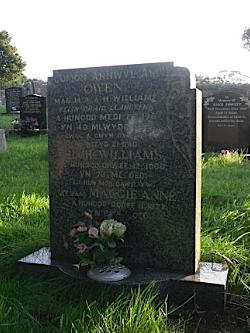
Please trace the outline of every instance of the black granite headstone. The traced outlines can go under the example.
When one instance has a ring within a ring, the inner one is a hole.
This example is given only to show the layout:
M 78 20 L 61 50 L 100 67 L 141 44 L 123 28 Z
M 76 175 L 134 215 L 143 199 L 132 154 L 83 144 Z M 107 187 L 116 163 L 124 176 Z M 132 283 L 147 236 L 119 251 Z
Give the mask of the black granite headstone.
M 22 88 L 20 87 L 11 87 L 5 89 L 6 110 L 7 113 L 13 112 L 20 111 L 22 95 Z
M 20 115 L 20 119 L 28 124 L 29 122 L 33 124 L 34 123 L 36 122 L 36 128 L 39 129 L 45 129 L 47 128 L 46 115 L 46 98 L 42 96 L 33 94 L 34 95 L 29 95 L 22 98 Z
M 204 139 L 204 151 L 215 151 L 225 149 L 240 149 L 245 150 L 249 148 L 250 142 L 250 97 L 237 93 L 224 91 L 212 96 L 209 96 L 203 99 L 203 117 Z
M 73 225 L 78 222 L 86 211 L 91 211 L 96 218 L 102 218 L 109 214 L 128 225 L 123 256 L 125 264 L 132 268 L 136 266 L 156 268 L 189 273 L 194 273 L 198 267 L 200 251 L 200 223 L 201 139 L 201 93 L 195 89 L 190 89 L 190 75 L 187 69 L 180 67 L 174 67 L 172 62 L 147 64 L 65 70 L 55 70 L 48 84 L 49 151 L 51 233 L 51 245 L 52 259 L 59 260 L 71 259 L 72 255 L 64 246 L 64 241 Z

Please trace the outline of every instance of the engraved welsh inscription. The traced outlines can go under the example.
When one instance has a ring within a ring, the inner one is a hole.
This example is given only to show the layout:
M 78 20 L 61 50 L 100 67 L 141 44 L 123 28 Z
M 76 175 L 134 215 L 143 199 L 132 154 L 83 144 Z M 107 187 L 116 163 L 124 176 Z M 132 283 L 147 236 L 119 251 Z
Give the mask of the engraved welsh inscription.
M 249 147 L 250 141 L 250 137 L 249 133 L 250 129 L 250 98 L 237 93 L 229 92 L 221 92 L 221 93 L 211 96 L 205 98 L 203 103 L 204 107 L 204 146 L 208 148 L 221 149 L 225 148 L 230 149 L 245 149 Z
M 182 271 L 194 271 L 198 261 L 194 254 L 196 245 L 193 231 L 197 228 L 195 206 L 197 195 L 195 188 L 197 172 L 197 164 L 196 148 L 200 149 L 196 138 L 198 134 L 196 114 L 196 91 L 189 88 L 189 72 L 184 68 L 175 68 L 172 63 L 159 63 L 155 64 L 134 65 L 54 71 L 53 77 L 49 79 L 48 90 L 50 189 L 51 215 L 51 236 L 52 252 L 55 257 L 67 257 L 68 253 L 63 250 L 63 238 L 74 223 L 78 222 L 86 209 L 91 211 L 97 219 L 103 219 L 108 214 L 125 222 L 128 227 L 124 250 L 124 257 L 128 264 L 152 267 L 166 267 Z M 180 241 L 184 232 L 189 239 L 185 247 Z M 178 260 L 183 261 L 183 266 L 178 264 Z M 181 209 L 182 217 L 178 216 Z M 188 256 L 188 260 L 183 259 Z
M 5 89 L 6 107 L 6 112 L 19 111 L 20 111 L 22 94 L 22 88 L 20 87 L 11 87 L 6 89 Z
M 27 122 L 31 119 L 37 122 L 37 127 L 40 129 L 45 129 L 47 128 L 46 115 L 46 98 L 42 96 L 33 94 L 35 95 L 29 95 L 25 97 L 22 98 L 21 104 L 20 119 Z

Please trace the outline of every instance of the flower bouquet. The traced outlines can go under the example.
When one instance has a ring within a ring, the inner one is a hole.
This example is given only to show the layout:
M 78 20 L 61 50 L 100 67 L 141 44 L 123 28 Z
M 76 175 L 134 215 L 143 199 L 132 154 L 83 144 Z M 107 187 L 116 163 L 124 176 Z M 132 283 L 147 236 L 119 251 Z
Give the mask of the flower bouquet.
M 123 258 L 119 256 L 118 248 L 124 241 L 124 235 L 126 231 L 126 227 L 124 224 L 113 219 L 106 219 L 99 223 L 93 221 L 92 214 L 85 212 L 84 217 L 84 221 L 76 224 L 70 231 L 70 238 L 76 251 L 76 254 L 79 259 L 79 266 L 88 266 L 92 268 L 108 265 L 112 265 L 119 264 Z

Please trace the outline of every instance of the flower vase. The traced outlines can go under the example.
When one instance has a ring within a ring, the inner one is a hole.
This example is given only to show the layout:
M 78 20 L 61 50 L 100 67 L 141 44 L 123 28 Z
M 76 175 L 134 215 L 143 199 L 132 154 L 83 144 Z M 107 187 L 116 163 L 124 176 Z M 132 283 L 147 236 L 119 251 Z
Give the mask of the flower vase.
M 115 281 L 120 281 L 127 278 L 131 275 L 131 271 L 125 266 L 121 264 L 112 264 L 110 265 L 106 265 L 94 268 L 89 269 L 87 273 L 87 276 L 91 279 L 95 281 L 106 283 L 117 282 Z

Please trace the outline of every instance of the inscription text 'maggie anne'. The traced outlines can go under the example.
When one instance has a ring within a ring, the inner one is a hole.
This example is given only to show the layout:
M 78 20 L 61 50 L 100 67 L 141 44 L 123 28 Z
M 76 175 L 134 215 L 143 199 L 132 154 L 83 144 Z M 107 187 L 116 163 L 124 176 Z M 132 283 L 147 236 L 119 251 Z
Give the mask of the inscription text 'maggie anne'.
M 102 200 L 109 199 L 115 200 L 115 201 L 123 199 L 130 200 L 137 200 L 144 201 L 142 200 L 152 201 L 156 200 L 166 202 L 174 202 L 177 200 L 176 195 L 173 191 L 168 192 L 160 190 L 148 190 L 150 191 L 144 190 L 140 191 L 136 189 L 119 189 L 115 191 L 104 189 L 91 189 L 88 195 L 84 192 L 69 190 L 65 190 L 60 192 L 60 196 L 73 197 L 81 197 L 85 198 L 89 197 Z

